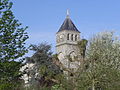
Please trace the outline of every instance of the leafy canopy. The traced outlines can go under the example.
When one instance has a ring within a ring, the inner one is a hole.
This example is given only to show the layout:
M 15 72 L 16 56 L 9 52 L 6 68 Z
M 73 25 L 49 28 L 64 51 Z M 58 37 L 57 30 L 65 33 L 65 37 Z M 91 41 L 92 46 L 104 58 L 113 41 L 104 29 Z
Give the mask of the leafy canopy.
M 14 60 L 18 58 L 23 56 L 27 51 L 28 50 L 24 47 L 25 43 L 25 42 L 28 38 L 28 36 L 26 32 L 25 31 L 27 27 L 23 28 L 21 27 L 21 23 L 17 22 L 19 21 L 15 19 L 15 15 L 14 17 L 12 10 L 11 12 L 12 4 L 14 3 L 10 2 L 8 1 L 10 0 L 0 0 L 0 61 L 7 61 Z
M 8 0 L 0 0 L 0 90 L 11 90 L 17 86 L 19 84 L 20 80 L 20 75 L 21 77 L 19 70 L 21 66 L 21 61 L 15 61 L 17 60 L 21 57 L 27 52 L 27 48 L 25 46 L 25 42 L 28 38 L 28 36 L 26 32 L 24 31 L 28 28 L 27 27 L 23 28 L 21 26 L 22 24 L 17 20 L 16 20 L 14 15 L 12 11 L 11 10 L 13 3 Z

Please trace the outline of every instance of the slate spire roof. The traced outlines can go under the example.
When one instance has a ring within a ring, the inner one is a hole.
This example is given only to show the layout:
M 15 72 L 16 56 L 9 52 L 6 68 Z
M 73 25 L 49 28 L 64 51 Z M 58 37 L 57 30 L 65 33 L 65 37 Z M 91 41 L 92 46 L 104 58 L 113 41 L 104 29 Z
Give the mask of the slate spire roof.
M 67 11 L 67 15 L 65 20 L 61 26 L 58 32 L 65 30 L 75 31 L 79 32 L 79 31 L 74 24 L 70 18 L 69 13 L 69 11 Z

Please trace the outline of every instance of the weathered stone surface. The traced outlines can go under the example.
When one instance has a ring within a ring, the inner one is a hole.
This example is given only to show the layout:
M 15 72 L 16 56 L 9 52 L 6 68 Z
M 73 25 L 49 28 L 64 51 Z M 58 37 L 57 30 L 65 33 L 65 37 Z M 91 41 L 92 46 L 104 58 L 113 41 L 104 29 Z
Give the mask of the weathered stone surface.
M 57 51 L 59 61 L 61 62 L 65 69 L 66 68 L 73 69 L 77 69 L 79 67 L 80 63 L 79 61 L 76 61 L 75 57 L 79 56 L 79 49 L 77 45 L 78 41 L 80 41 L 80 33 L 76 27 L 73 23 L 70 18 L 67 17 L 64 22 L 60 29 L 59 30 L 56 34 L 56 53 Z

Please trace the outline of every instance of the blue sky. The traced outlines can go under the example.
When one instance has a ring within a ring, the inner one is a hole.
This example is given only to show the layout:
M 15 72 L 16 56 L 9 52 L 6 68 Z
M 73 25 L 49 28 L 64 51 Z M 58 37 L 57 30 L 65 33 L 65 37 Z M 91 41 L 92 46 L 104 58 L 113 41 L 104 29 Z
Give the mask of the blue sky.
M 13 10 L 14 14 L 19 21 L 24 25 L 22 26 L 29 26 L 29 29 L 28 27 L 27 31 L 30 37 L 28 41 L 27 40 L 27 45 L 32 44 L 37 44 L 45 41 L 51 44 L 52 44 L 53 49 L 51 50 L 55 51 L 55 35 L 58 30 L 63 22 L 66 16 L 66 10 L 69 9 L 70 11 L 70 16 L 72 20 L 81 33 L 81 37 L 88 39 L 94 34 L 104 31 L 115 31 L 118 36 L 120 33 L 120 0 L 12 0 L 14 4 L 13 6 Z

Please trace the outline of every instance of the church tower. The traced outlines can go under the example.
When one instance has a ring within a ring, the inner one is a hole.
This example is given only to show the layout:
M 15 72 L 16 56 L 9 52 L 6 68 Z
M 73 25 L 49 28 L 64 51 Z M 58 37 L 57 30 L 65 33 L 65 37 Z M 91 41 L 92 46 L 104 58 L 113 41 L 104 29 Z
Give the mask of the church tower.
M 79 31 L 74 24 L 70 18 L 69 13 L 67 10 L 67 14 L 66 18 L 60 28 L 56 34 L 56 51 L 58 55 L 58 58 L 63 65 L 64 67 L 68 68 L 72 67 L 70 68 L 75 68 L 75 62 L 70 62 L 70 60 L 68 58 L 69 56 L 72 60 L 73 61 L 75 60 L 73 59 L 77 56 L 79 56 L 79 49 L 77 45 L 78 41 L 80 41 L 80 33 Z M 77 61 L 76 63 L 78 63 Z

